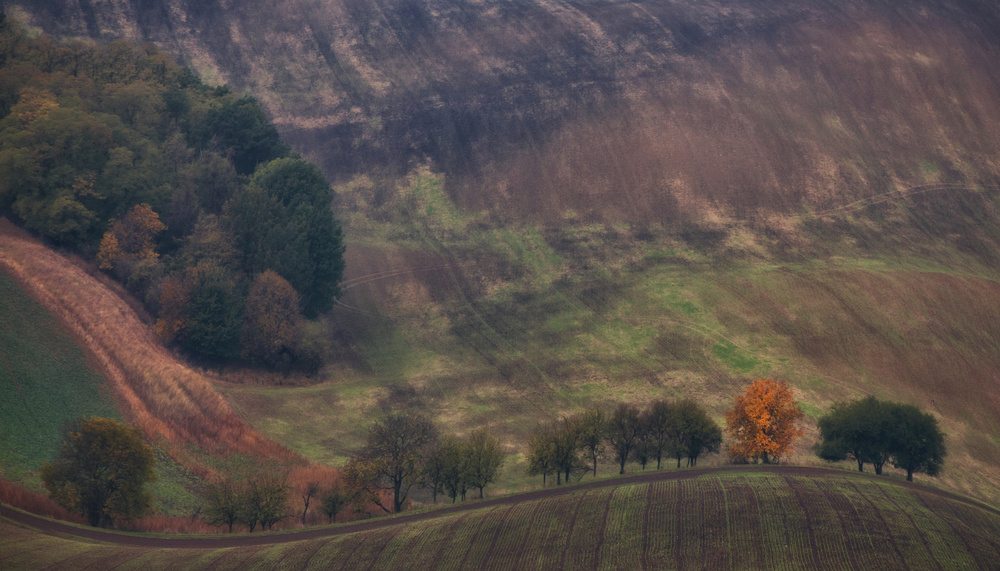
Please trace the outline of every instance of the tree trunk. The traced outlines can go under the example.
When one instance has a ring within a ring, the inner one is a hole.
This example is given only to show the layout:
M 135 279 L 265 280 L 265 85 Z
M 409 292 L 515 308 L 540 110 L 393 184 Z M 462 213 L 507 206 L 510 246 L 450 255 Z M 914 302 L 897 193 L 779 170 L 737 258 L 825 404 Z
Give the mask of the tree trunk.
M 677 467 L 678 469 L 681 468 L 681 458 L 679 455 L 677 458 Z
M 479 498 L 482 499 L 484 498 L 484 487 L 479 487 L 479 491 L 480 493 Z
M 907 468 L 907 481 L 912 482 L 913 480 L 913 469 Z
M 863 460 L 859 459 L 857 459 L 858 466 L 858 470 L 859 472 L 863 472 Z

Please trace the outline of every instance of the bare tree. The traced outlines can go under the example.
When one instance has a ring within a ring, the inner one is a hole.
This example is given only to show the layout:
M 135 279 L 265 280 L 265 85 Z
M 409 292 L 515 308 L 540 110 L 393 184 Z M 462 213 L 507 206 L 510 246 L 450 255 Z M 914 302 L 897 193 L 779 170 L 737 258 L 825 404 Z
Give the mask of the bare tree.
M 309 506 L 311 498 L 315 497 L 319 493 L 320 487 L 319 482 L 307 482 L 305 486 L 301 491 L 301 496 L 303 500 L 304 506 L 301 518 L 302 524 L 305 525 L 306 521 L 306 516 Z

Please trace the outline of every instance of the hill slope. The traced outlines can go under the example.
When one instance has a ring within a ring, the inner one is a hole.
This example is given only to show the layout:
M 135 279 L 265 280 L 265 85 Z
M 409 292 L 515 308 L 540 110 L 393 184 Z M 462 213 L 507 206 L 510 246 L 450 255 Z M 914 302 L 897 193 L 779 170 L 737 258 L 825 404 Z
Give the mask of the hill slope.
M 0 560 L 8 569 L 25 566 L 155 568 L 244 568 L 257 565 L 286 568 L 470 568 L 619 569 L 692 567 L 744 569 L 776 568 L 833 569 L 904 568 L 910 569 L 987 568 L 1000 556 L 1000 514 L 922 489 L 876 478 L 833 472 L 822 474 L 786 469 L 774 471 L 747 470 L 701 471 L 676 479 L 637 482 L 607 482 L 605 486 L 538 499 L 532 494 L 437 517 L 433 511 L 411 523 L 383 521 L 373 530 L 351 532 L 356 526 L 329 530 L 347 532 L 326 538 L 295 540 L 325 532 L 319 529 L 300 533 L 209 539 L 174 539 L 134 538 L 145 547 L 116 546 L 111 533 L 105 543 L 87 543 L 40 534 L 2 521 Z
M 707 404 L 717 419 L 751 376 L 775 376 L 791 382 L 812 421 L 834 401 L 870 394 L 919 404 L 941 418 L 950 451 L 943 482 L 978 498 L 996 499 L 1000 493 L 1000 352 L 998 266 L 1000 247 L 1000 88 L 998 7 L 985 0 L 854 1 L 648 2 L 538 0 L 504 3 L 422 0 L 261 2 L 0 1 L 41 28 L 63 35 L 156 40 L 207 78 L 252 90 L 300 152 L 317 160 L 340 185 L 338 203 L 350 241 L 345 298 L 328 320 L 336 358 L 313 388 L 227 387 L 225 396 L 255 428 L 309 458 L 340 464 L 360 443 L 373 415 L 397 407 L 420 408 L 456 432 L 483 425 L 504 436 L 511 452 L 523 451 L 533 424 L 593 403 L 691 396 Z M 807 462 L 811 432 L 794 459 Z

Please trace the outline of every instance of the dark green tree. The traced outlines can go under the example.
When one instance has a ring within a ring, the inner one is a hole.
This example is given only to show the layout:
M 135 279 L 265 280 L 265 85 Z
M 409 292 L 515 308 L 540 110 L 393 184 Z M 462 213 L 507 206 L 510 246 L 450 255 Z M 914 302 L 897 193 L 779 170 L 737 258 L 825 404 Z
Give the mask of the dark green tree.
M 201 149 L 209 148 L 225 153 L 230 150 L 233 155 L 233 164 L 240 174 L 249 175 L 260 165 L 288 154 L 289 149 L 281 140 L 278 133 L 255 100 L 249 96 L 238 98 L 227 96 L 207 113 L 204 120 L 192 132 L 195 146 Z
M 44 485 L 53 499 L 67 509 L 84 515 L 92 526 L 104 526 L 112 523 L 117 518 L 132 519 L 142 517 L 152 511 L 152 495 L 145 486 L 156 480 L 155 459 L 152 449 L 144 443 L 138 429 L 111 419 L 94 417 L 76 421 L 67 428 L 57 459 L 41 467 L 40 474 Z
M 876 474 L 881 474 L 883 466 L 889 459 L 891 450 L 891 437 L 893 429 L 892 412 L 895 404 L 881 401 L 872 396 L 853 401 L 835 403 L 830 412 L 817 419 L 821 438 L 815 449 L 818 456 L 828 461 L 842 461 L 850 456 L 857 464 L 860 473 L 865 463 L 872 463 Z
M 339 293 L 339 285 L 344 267 L 341 229 L 331 210 L 332 192 L 319 170 L 313 165 L 300 159 L 277 159 L 260 167 L 254 175 L 249 186 L 236 192 L 223 209 L 227 227 L 234 237 L 237 248 L 242 252 L 242 268 L 253 275 L 271 269 L 280 274 L 298 291 L 304 314 L 309 318 L 330 309 Z
M 907 480 L 912 481 L 914 472 L 921 472 L 935 477 L 941 471 L 946 453 L 943 434 L 938 426 L 937 420 L 932 414 L 924 412 L 914 405 L 895 403 L 891 415 L 892 425 L 890 455 L 894 467 L 904 469 L 907 473 Z
M 242 317 L 243 301 L 235 281 L 226 269 L 203 263 L 194 270 L 194 280 L 186 310 L 187 316 L 186 327 L 181 337 L 181 342 L 184 347 L 195 354 L 212 359 L 227 360 L 236 358 L 239 354 Z
M 704 453 L 719 452 L 722 441 L 722 428 L 708 416 L 707 410 L 691 400 L 687 399 L 679 402 L 676 407 L 676 413 L 682 429 L 680 443 L 687 456 L 689 466 L 695 466 L 699 457 Z

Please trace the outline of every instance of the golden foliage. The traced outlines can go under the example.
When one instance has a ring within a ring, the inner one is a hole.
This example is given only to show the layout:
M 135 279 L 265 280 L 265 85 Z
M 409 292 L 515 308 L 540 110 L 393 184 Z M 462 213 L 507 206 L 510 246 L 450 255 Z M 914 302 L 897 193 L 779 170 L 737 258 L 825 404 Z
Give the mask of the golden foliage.
M 143 203 L 135 206 L 120 220 L 114 221 L 103 237 L 97 257 L 100 269 L 110 269 L 120 260 L 125 259 L 133 261 L 138 261 L 146 259 L 155 259 L 159 255 L 155 252 L 154 237 L 167 228 L 159 219 L 158 214 L 147 204 Z
M 729 452 L 732 457 L 747 459 L 760 459 L 765 462 L 782 457 L 790 450 L 796 438 L 800 437 L 805 433 L 795 424 L 805 416 L 792 397 L 791 391 L 786 382 L 767 379 L 758 379 L 748 387 L 745 393 L 736 397 L 734 408 L 725 413 L 727 433 L 736 440 L 735 444 L 730 445 Z

